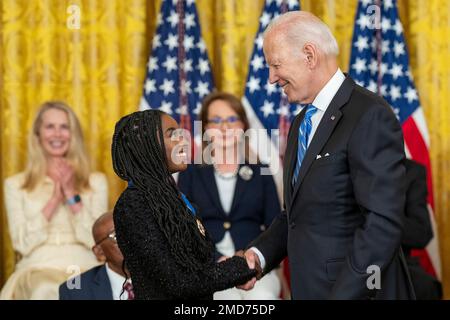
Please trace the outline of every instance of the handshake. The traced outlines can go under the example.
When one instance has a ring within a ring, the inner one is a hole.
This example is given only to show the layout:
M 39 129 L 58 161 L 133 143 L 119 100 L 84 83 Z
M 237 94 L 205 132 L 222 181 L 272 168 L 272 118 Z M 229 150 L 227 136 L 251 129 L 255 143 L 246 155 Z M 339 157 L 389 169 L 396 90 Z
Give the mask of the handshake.
M 249 249 L 244 252 L 243 250 L 238 250 L 240 251 L 235 252 L 235 256 L 238 256 L 243 258 L 246 259 L 249 268 L 252 269 L 256 269 L 257 273 L 256 272 L 256 277 L 253 278 L 246 283 L 236 287 L 238 288 L 246 291 L 251 290 L 254 286 L 257 280 L 261 279 L 262 275 L 262 270 L 260 261 L 258 256 L 253 250 Z M 219 262 L 227 259 L 226 258 L 226 257 L 220 257 Z

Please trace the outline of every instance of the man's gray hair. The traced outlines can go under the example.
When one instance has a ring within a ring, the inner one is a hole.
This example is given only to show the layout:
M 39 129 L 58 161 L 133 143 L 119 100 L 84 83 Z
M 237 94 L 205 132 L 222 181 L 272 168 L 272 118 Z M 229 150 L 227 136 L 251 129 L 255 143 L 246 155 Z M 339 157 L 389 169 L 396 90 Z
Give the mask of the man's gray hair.
M 299 47 L 303 47 L 304 43 L 312 43 L 321 51 L 326 55 L 337 56 L 339 52 L 339 48 L 335 38 L 326 24 L 318 18 L 312 14 L 304 11 L 290 11 L 275 18 L 268 26 L 264 32 L 264 38 L 274 28 L 282 27 L 284 34 L 289 42 Z

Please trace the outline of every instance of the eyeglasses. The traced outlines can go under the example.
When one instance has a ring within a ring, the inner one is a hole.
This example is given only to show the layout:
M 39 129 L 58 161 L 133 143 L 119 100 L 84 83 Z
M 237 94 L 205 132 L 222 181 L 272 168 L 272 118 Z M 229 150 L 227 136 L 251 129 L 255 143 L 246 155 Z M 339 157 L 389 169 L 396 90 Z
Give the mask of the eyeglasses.
M 241 120 L 240 119 L 238 116 L 231 116 L 225 119 L 219 117 L 215 117 L 207 120 L 209 121 L 207 122 L 217 125 L 219 125 L 226 122 L 227 123 L 233 124 Z
M 104 238 L 100 240 L 95 244 L 98 245 L 102 242 L 108 239 L 110 239 L 116 243 L 117 243 L 117 240 L 115 230 L 113 231 Z

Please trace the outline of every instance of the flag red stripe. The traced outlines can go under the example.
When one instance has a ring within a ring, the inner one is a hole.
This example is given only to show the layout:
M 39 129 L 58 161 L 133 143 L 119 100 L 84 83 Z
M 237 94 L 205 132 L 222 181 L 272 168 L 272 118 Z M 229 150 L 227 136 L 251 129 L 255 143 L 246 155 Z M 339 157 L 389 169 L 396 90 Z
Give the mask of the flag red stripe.
M 428 273 L 437 278 L 437 275 L 435 269 L 427 251 L 425 249 L 421 249 L 419 250 L 412 250 L 411 252 L 411 256 L 418 257 L 421 265 L 425 270 Z
M 432 180 L 431 166 L 430 161 L 428 149 L 422 136 L 413 118 L 409 117 L 402 125 L 404 135 L 404 139 L 407 146 L 411 154 L 412 159 L 420 163 L 426 167 L 427 177 L 427 184 L 428 192 L 427 201 L 430 205 L 434 212 L 434 202 Z
M 427 185 L 428 191 L 427 200 L 434 212 L 434 201 L 432 184 L 431 167 L 428 149 L 423 137 L 414 120 L 413 117 L 409 117 L 402 125 L 405 143 L 409 149 L 412 159 L 420 163 L 425 166 L 427 174 Z M 432 262 L 428 253 L 425 249 L 420 250 L 413 250 L 411 255 L 418 257 L 423 268 L 431 275 L 436 276 L 436 272 Z

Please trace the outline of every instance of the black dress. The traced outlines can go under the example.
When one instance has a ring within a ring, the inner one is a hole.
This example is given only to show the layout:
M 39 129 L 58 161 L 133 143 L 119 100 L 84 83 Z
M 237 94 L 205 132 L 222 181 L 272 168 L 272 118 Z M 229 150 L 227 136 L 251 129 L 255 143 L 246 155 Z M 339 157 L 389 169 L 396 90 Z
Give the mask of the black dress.
M 135 299 L 212 299 L 214 292 L 223 290 L 246 282 L 255 276 L 255 271 L 248 268 L 246 261 L 240 257 L 233 257 L 221 263 L 215 263 L 214 258 L 214 246 L 212 246 L 209 262 L 207 262 L 201 272 L 193 273 L 176 262 L 172 254 L 168 243 L 156 220 L 149 209 L 144 193 L 133 187 L 129 187 L 121 195 L 114 208 L 114 221 L 118 244 L 125 259 L 132 281 L 135 295 Z M 208 236 L 204 241 L 211 241 Z

